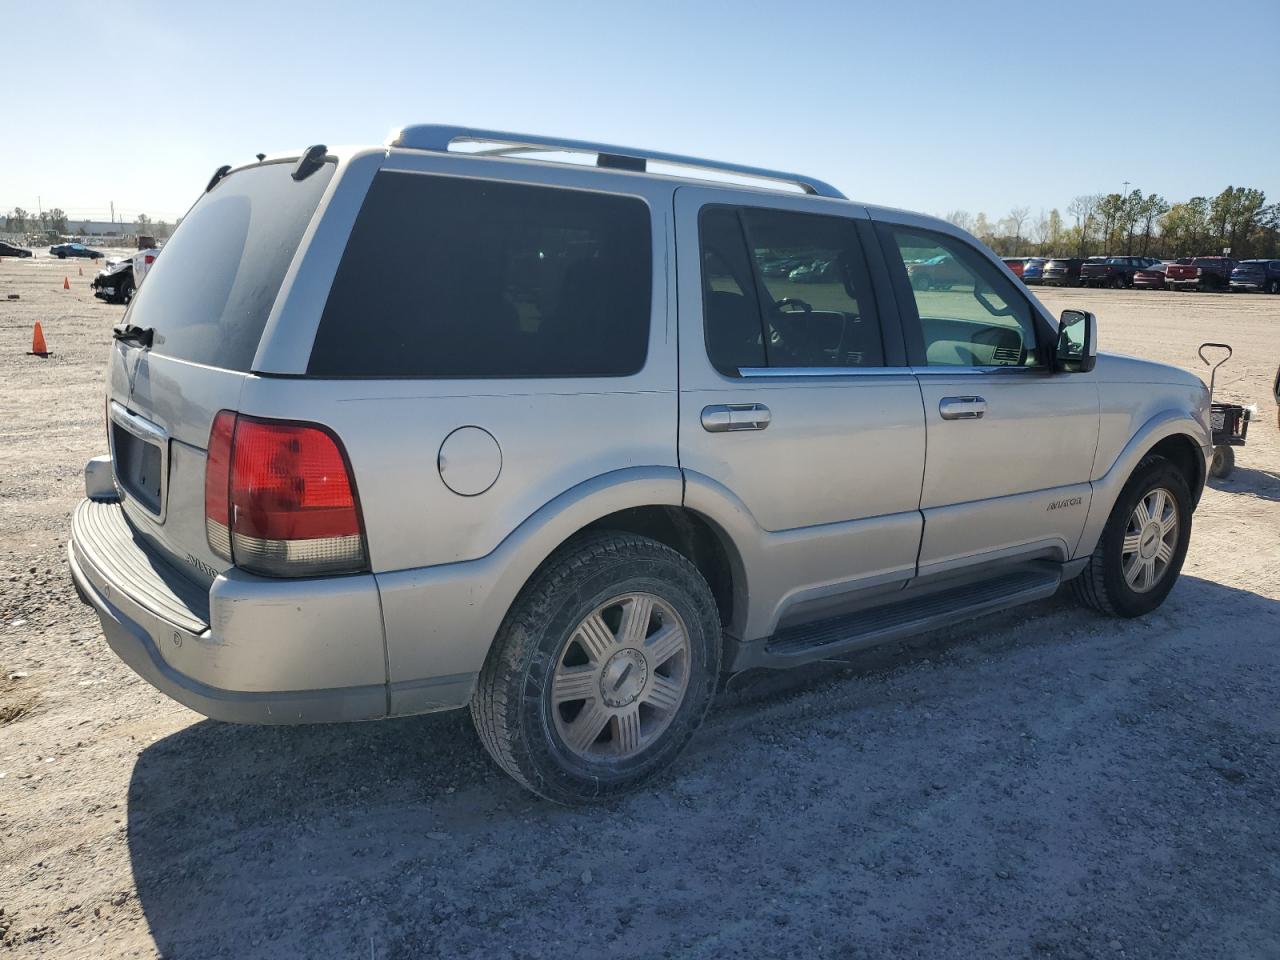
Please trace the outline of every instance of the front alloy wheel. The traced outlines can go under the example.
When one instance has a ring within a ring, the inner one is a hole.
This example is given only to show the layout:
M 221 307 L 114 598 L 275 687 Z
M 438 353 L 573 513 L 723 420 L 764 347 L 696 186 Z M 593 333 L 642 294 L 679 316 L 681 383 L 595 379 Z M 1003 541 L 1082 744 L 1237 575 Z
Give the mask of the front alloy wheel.
M 1136 592 L 1145 593 L 1153 589 L 1167 573 L 1177 548 L 1179 529 L 1177 508 L 1171 492 L 1158 487 L 1141 498 L 1130 516 L 1122 547 L 1122 567 L 1126 583 Z
M 1192 503 L 1188 479 L 1178 467 L 1163 457 L 1154 455 L 1143 458 L 1117 497 L 1101 535 L 1083 571 L 1071 583 L 1076 598 L 1100 612 L 1125 617 L 1140 616 L 1157 608 L 1172 589 L 1185 558 L 1190 536 Z

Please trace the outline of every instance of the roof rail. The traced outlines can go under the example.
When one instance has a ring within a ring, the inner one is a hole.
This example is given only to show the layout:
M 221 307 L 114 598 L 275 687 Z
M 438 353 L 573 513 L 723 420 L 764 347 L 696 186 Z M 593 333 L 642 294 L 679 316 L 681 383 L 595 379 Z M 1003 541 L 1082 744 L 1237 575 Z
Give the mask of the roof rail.
M 453 143 L 488 143 L 500 145 L 493 149 L 478 151 L 479 155 L 498 156 L 532 152 L 563 152 L 596 154 L 597 166 L 644 172 L 649 161 L 670 165 L 704 170 L 794 185 L 811 195 L 846 200 L 845 195 L 834 187 L 818 179 L 797 174 L 666 153 L 577 140 L 514 133 L 438 124 L 409 125 L 391 133 L 387 146 L 447 153 Z

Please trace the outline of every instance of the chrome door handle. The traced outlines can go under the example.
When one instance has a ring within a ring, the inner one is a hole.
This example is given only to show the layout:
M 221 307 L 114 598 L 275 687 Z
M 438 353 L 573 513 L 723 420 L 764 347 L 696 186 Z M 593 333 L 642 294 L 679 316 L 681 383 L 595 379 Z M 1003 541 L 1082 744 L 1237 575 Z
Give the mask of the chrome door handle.
M 701 414 L 701 422 L 704 429 L 709 432 L 733 432 L 747 430 L 764 430 L 771 421 L 771 413 L 768 407 L 759 403 L 746 403 L 744 404 L 721 404 L 704 407 Z
M 984 398 L 976 396 L 965 396 L 961 397 L 943 397 L 939 404 L 939 412 L 943 420 L 979 419 L 983 417 L 986 409 L 986 403 Z

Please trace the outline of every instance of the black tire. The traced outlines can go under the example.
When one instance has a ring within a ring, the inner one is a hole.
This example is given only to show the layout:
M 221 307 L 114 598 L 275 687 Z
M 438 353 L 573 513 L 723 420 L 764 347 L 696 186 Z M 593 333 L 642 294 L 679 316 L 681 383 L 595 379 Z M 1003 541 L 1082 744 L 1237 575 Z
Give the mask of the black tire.
M 1233 448 L 1225 443 L 1214 447 L 1213 456 L 1209 471 L 1212 476 L 1219 479 L 1224 479 L 1230 476 L 1235 466 L 1235 457 Z
M 134 294 L 135 290 L 134 282 L 131 274 L 124 278 L 117 287 L 116 299 L 118 303 L 127 305 L 131 300 Z
M 1185 558 L 1191 531 L 1192 506 L 1190 490 L 1185 476 L 1174 464 L 1162 457 L 1152 455 L 1141 461 L 1119 495 L 1098 543 L 1085 568 L 1072 582 L 1072 590 L 1078 601 L 1102 613 L 1127 618 L 1142 616 L 1160 605 L 1175 584 Z M 1160 487 L 1171 493 L 1178 513 L 1178 536 L 1173 555 L 1161 579 L 1147 592 L 1136 591 L 1126 582 L 1122 567 L 1122 553 L 1127 524 L 1139 501 Z
M 1271 280 L 1266 289 L 1269 294 L 1280 294 L 1280 280 Z
M 575 537 L 552 555 L 525 587 L 504 619 L 482 671 L 471 704 L 472 719 L 481 740 L 498 765 L 526 788 L 546 798 L 566 805 L 603 801 L 636 788 L 670 766 L 700 724 L 712 700 L 721 662 L 721 629 L 717 605 L 706 582 L 693 563 L 665 545 L 635 534 L 605 531 Z M 648 592 L 671 606 L 688 630 L 688 678 L 683 697 L 665 729 L 636 755 L 623 759 L 588 760 L 573 751 L 558 734 L 550 693 L 551 679 L 580 622 L 610 598 L 633 592 Z

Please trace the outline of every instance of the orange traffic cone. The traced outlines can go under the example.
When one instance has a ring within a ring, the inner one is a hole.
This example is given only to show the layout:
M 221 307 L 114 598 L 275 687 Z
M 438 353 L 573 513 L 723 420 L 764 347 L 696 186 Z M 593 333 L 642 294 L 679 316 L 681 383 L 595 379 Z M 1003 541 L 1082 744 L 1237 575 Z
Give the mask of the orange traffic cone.
M 70 290 L 69 278 L 64 276 L 64 281 L 63 290 Z
M 34 326 L 32 348 L 29 355 L 33 355 L 44 358 L 48 358 L 51 354 L 47 347 L 40 322 L 36 321 Z

